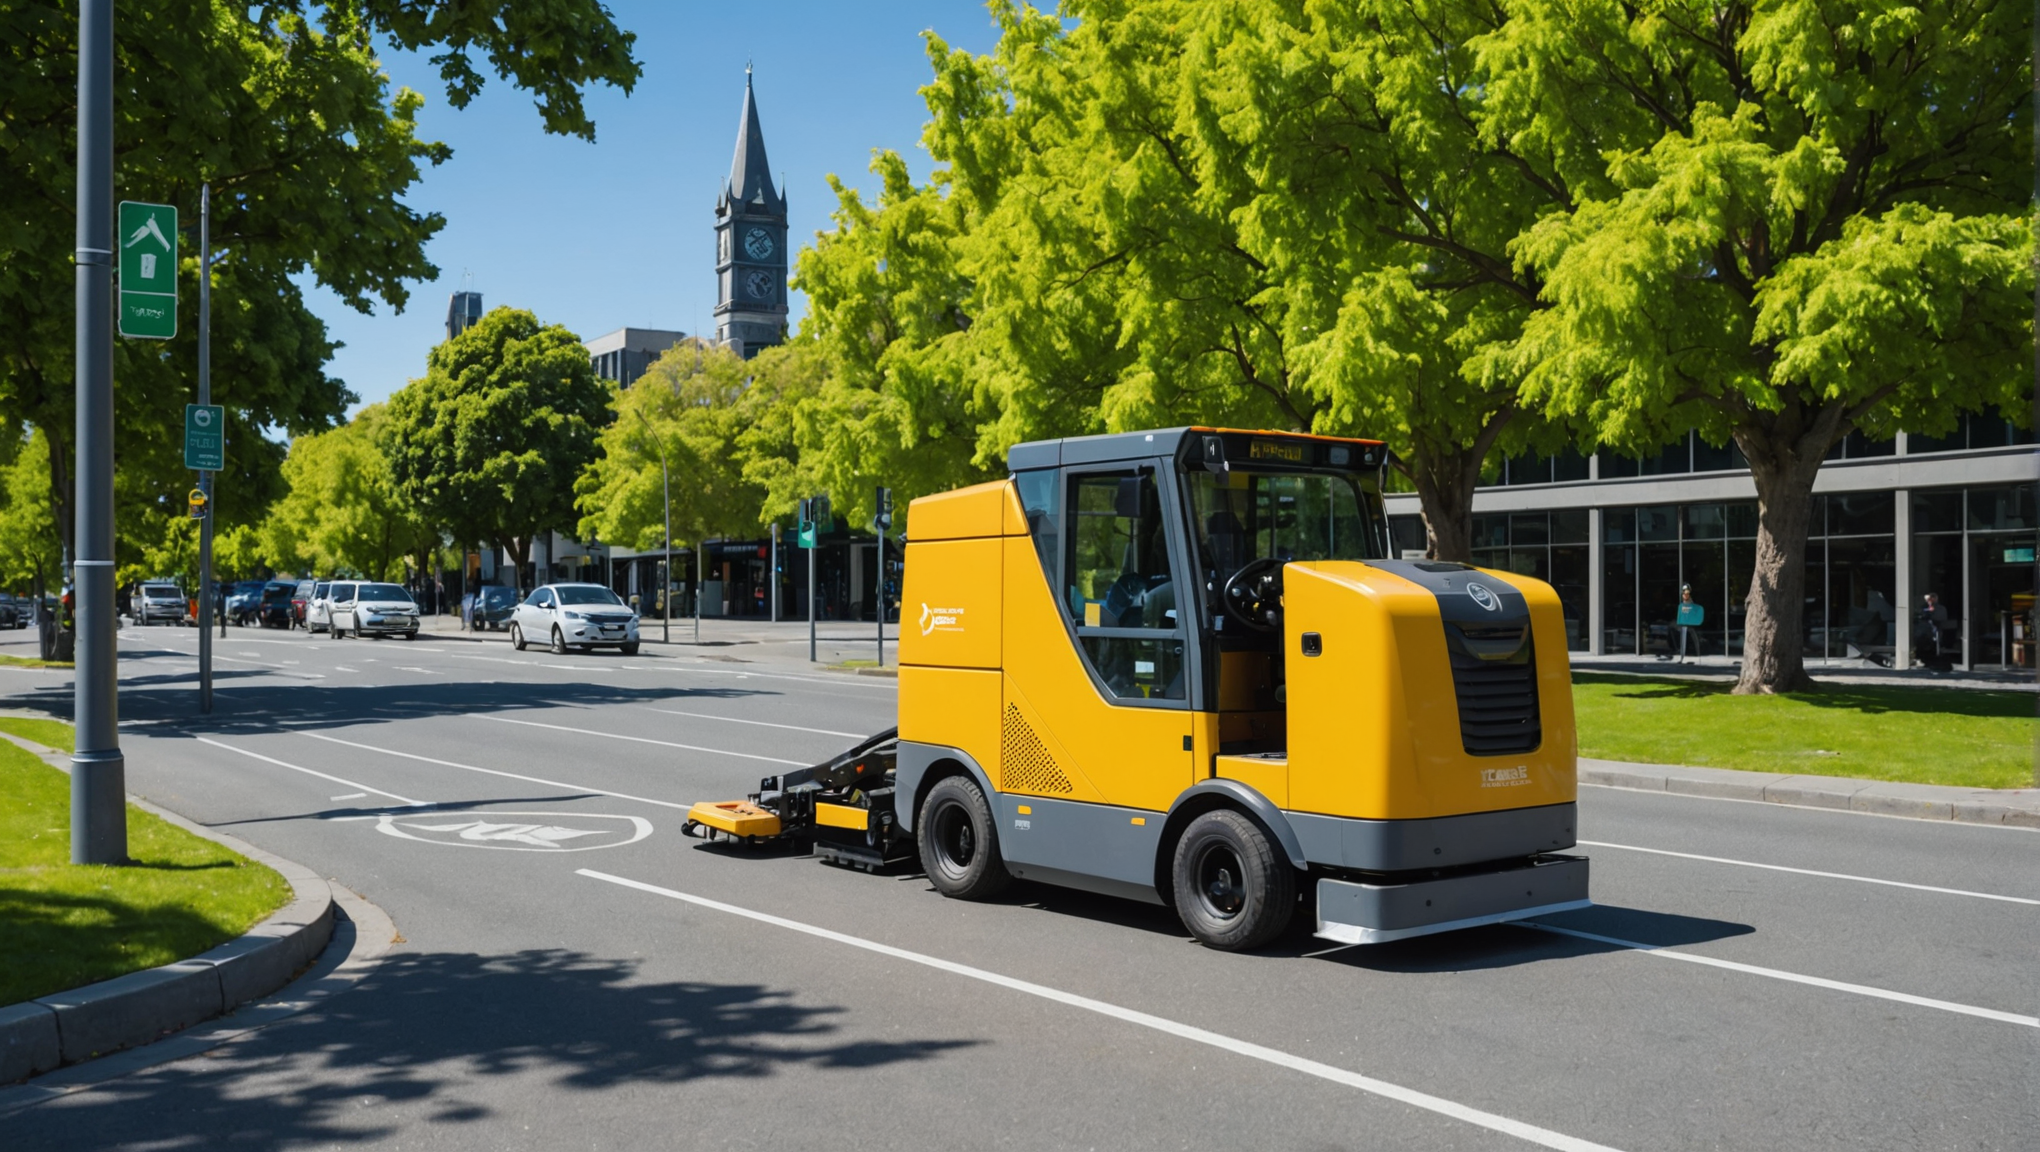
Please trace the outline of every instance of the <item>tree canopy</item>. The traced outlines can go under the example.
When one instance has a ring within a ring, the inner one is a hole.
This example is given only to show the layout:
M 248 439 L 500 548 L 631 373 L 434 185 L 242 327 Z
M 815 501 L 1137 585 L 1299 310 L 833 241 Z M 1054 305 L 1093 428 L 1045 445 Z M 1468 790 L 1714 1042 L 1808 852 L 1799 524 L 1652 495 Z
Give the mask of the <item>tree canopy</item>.
M 372 579 L 393 579 L 401 573 L 405 558 L 434 551 L 440 539 L 416 506 L 399 491 L 384 448 L 390 430 L 384 406 L 367 407 L 350 422 L 330 431 L 299 436 L 291 444 L 282 472 L 289 491 L 273 508 L 261 534 L 265 552 L 293 570 L 328 574 L 340 569 Z

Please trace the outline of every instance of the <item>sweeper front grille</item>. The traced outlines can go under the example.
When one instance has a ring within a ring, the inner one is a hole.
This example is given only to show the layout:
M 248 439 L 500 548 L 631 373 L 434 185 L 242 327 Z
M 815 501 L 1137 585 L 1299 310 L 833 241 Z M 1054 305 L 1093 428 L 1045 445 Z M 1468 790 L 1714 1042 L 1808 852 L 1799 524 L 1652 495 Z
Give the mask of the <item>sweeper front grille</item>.
M 1534 648 L 1528 623 L 1505 625 L 1458 625 L 1447 622 L 1446 626 L 1463 746 L 1469 755 L 1490 756 L 1531 753 L 1542 744 Z

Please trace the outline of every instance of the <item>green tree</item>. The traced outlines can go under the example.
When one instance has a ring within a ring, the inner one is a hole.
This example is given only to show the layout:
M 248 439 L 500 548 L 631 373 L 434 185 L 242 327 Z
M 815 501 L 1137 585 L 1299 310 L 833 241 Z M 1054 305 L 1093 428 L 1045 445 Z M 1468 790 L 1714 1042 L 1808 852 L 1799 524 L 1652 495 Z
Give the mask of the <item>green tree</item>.
M 1582 184 L 1570 209 L 1549 214 L 1513 248 L 1520 267 L 1543 278 L 1546 307 L 1529 319 L 1518 356 L 1533 404 L 1588 421 L 1605 442 L 1641 449 L 1695 426 L 1717 444 L 1731 436 L 1749 461 L 1759 495 L 1759 530 L 1738 693 L 1810 689 L 1803 663 L 1804 562 L 1812 487 L 1823 457 L 1847 433 L 1946 432 L 1960 410 L 1997 407 L 2024 417 L 2032 380 L 2032 237 L 2025 214 L 2032 194 L 2031 7 L 1938 0 L 1904 8 L 1858 0 L 1778 0 L 1754 4 L 1685 0 L 1636 9 L 1606 2 L 1526 0 L 1481 50 L 1491 69 L 1496 134 L 1541 142 L 1587 169 L 1600 162 L 1613 186 L 1597 192 Z
M 423 165 L 445 162 L 451 150 L 416 136 L 417 93 L 391 89 L 374 52 L 377 40 L 403 50 L 433 50 L 452 105 L 464 106 L 485 83 L 477 62 L 536 96 L 546 130 L 593 138 L 580 91 L 595 81 L 630 90 L 639 74 L 631 43 L 598 0 L 421 4 L 406 0 L 283 0 L 253 5 L 222 0 L 156 0 L 121 5 L 116 43 L 116 198 L 174 203 L 185 226 L 178 340 L 116 342 L 116 414 L 126 540 L 154 539 L 160 507 L 180 502 L 189 478 L 178 457 L 178 421 L 195 379 L 198 184 L 213 183 L 213 397 L 228 408 L 228 469 L 221 474 L 216 512 L 224 522 L 253 522 L 279 492 L 282 447 L 265 430 L 295 434 L 329 427 L 352 399 L 324 370 L 334 346 L 297 287 L 305 275 L 358 309 L 406 304 L 408 282 L 436 276 L 423 248 L 445 221 L 405 204 Z M 10 207 L 0 218 L 0 425 L 33 424 L 52 437 L 50 493 L 59 530 L 69 539 L 73 412 L 72 246 L 75 180 L 76 4 L 0 3 L 0 193 Z
M 4 504 L 0 504 L 0 586 L 15 591 L 56 586 L 62 554 L 62 541 L 53 516 L 50 492 L 49 439 L 38 429 L 33 429 L 16 449 L 12 460 L 0 474 L 0 489 L 4 489 Z
M 367 407 L 349 423 L 328 432 L 302 435 L 293 440 L 282 470 L 288 494 L 274 506 L 264 530 L 269 550 L 299 561 L 291 567 L 320 572 L 346 570 L 377 580 L 399 578 L 406 558 L 424 554 L 437 546 L 438 538 L 416 508 L 398 490 L 385 449 L 387 418 L 383 405 Z
M 430 353 L 427 374 L 396 393 L 388 404 L 387 452 L 398 489 L 428 523 L 449 532 L 456 541 L 483 543 L 506 549 L 521 566 L 540 532 L 571 528 L 577 521 L 574 484 L 597 457 L 597 435 L 613 418 L 614 387 L 597 375 L 579 337 L 559 325 L 543 326 L 530 312 L 501 307 Z

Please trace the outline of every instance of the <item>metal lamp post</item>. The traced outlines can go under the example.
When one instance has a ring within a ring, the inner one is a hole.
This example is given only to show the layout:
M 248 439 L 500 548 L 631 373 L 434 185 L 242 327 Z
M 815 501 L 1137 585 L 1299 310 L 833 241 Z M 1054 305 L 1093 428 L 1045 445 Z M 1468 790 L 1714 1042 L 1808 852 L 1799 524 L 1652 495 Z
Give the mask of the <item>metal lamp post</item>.
M 670 644 L 671 595 L 671 530 L 670 475 L 666 453 L 662 444 L 653 433 L 649 423 L 638 409 L 632 408 L 656 449 L 661 461 L 664 504 L 664 554 L 660 600 L 662 608 L 662 643 Z

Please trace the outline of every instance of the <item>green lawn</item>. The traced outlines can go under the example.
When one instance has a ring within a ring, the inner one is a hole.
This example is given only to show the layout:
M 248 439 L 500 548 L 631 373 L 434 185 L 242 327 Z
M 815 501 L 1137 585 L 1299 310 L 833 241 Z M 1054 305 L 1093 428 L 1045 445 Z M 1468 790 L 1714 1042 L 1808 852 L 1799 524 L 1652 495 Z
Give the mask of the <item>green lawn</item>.
M 0 655 L 0 667 L 53 668 L 69 669 L 75 667 L 72 662 L 45 661 L 38 658 L 24 657 L 9 655 Z
M 72 726 L 65 722 L 51 719 L 10 716 L 0 716 L 0 731 L 64 752 L 70 752 L 74 750 Z
M 1581 673 L 1574 676 L 1580 755 L 1592 758 L 1990 788 L 2033 788 L 2035 767 L 2035 698 L 2032 694 L 1925 687 L 1831 687 L 1814 694 L 1733 697 L 1726 682 Z
M 289 885 L 273 871 L 134 808 L 128 811 L 129 854 L 139 863 L 121 868 L 69 864 L 69 778 L 19 747 L 0 740 L 0 1006 L 194 955 L 235 937 L 282 905 L 290 897 Z M 7 718 L 0 725 L 39 742 L 69 749 L 70 732 L 20 731 L 17 725 L 58 723 Z

